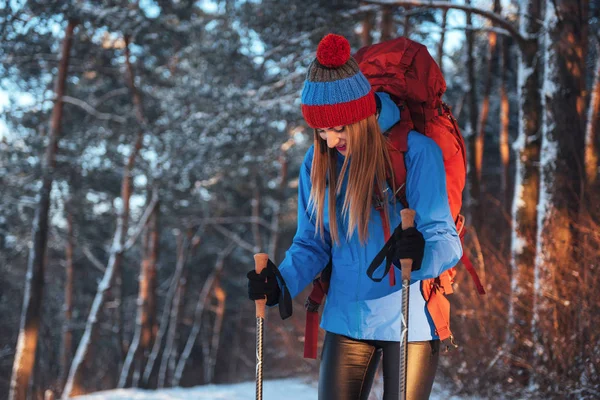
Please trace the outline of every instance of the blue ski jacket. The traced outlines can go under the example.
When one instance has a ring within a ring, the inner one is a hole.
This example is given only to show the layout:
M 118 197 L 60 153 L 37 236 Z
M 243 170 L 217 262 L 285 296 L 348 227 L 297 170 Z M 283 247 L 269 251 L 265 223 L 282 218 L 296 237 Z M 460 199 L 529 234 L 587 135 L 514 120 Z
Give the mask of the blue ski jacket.
M 329 289 L 321 320 L 321 328 L 327 331 L 357 339 L 400 341 L 401 328 L 401 279 L 392 287 L 387 279 L 377 282 L 371 281 L 366 272 L 371 262 L 385 243 L 380 213 L 373 207 L 368 227 L 369 235 L 365 244 L 360 243 L 357 232 L 347 238 L 347 222 L 337 215 L 340 244 L 333 243 L 329 234 L 328 193 L 325 198 L 324 221 L 325 234 L 323 238 L 317 232 L 309 198 L 311 187 L 310 173 L 313 158 L 314 146 L 306 154 L 299 174 L 298 195 L 298 226 L 293 242 L 279 268 L 292 297 L 298 295 L 325 267 L 331 258 L 333 266 Z M 404 154 L 407 172 L 406 197 L 409 205 L 416 211 L 415 226 L 423 234 L 426 244 L 421 270 L 412 272 L 410 289 L 408 341 L 423 341 L 437 339 L 433 322 L 426 308 L 426 304 L 421 292 L 420 280 L 436 277 L 446 270 L 456 265 L 462 255 L 462 246 L 449 208 L 444 168 L 441 150 L 433 140 L 413 130 L 408 134 L 408 151 Z M 388 198 L 390 209 L 390 226 L 392 230 L 401 223 L 400 210 L 404 207 L 390 194 Z M 341 211 L 346 188 L 347 175 L 343 179 L 342 192 L 336 197 L 337 209 Z M 338 153 L 338 174 L 345 157 Z M 374 275 L 381 276 L 385 267 L 383 263 Z

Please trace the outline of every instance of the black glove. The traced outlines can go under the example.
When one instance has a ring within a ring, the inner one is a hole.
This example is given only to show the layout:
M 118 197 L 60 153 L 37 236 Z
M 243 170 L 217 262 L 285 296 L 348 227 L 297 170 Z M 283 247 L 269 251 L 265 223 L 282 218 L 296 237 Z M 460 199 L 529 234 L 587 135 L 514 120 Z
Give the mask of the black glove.
M 412 227 L 405 230 L 400 229 L 401 233 L 397 236 L 398 227 L 394 233 L 395 241 L 392 247 L 392 253 L 391 258 L 396 266 L 400 269 L 400 259 L 413 259 L 412 267 L 412 271 L 417 271 L 421 268 L 422 262 L 424 256 L 425 242 L 423 235 L 414 227 Z
M 409 258 L 413 260 L 412 267 L 412 271 L 420 270 L 424 254 L 425 242 L 422 234 L 414 227 L 403 230 L 399 224 L 389 239 L 373 260 L 367 270 L 367 274 L 369 278 L 376 282 L 380 282 L 388 273 L 392 263 L 399 268 L 401 268 L 400 259 L 404 259 Z M 385 259 L 385 267 L 383 275 L 379 278 L 373 275 Z
M 267 306 L 275 306 L 278 302 L 281 291 L 279 287 L 275 273 L 269 268 L 264 268 L 259 275 L 253 269 L 247 273 L 248 283 L 248 295 L 251 300 L 258 300 L 267 298 Z
M 277 267 L 271 260 L 268 260 L 267 265 L 258 275 L 253 269 L 247 273 L 248 283 L 248 295 L 251 300 L 258 300 L 266 298 L 267 300 L 266 304 L 269 306 L 279 305 L 279 311 L 281 319 L 287 319 L 292 315 L 293 311 L 291 295 L 282 276 Z M 278 285 L 281 284 L 282 288 Z

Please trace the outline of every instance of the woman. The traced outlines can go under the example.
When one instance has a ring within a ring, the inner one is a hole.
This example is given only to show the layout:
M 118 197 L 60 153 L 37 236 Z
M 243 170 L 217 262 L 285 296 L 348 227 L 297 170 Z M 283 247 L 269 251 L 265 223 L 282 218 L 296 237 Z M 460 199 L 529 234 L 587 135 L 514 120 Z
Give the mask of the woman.
M 398 399 L 401 311 L 401 283 L 374 282 L 368 278 L 366 272 L 371 262 L 385 243 L 380 214 L 376 210 L 373 198 L 388 199 L 382 203 L 384 214 L 393 228 L 399 225 L 402 205 L 395 201 L 394 190 L 386 183 L 391 167 L 384 131 L 398 119 L 398 112 L 389 113 L 394 107 L 388 95 L 372 92 L 369 83 L 350 54 L 350 46 L 346 39 L 337 35 L 327 35 L 318 46 L 316 58 L 309 67 L 302 95 L 302 113 L 308 125 L 315 129 L 314 144 L 308 151 L 300 170 L 298 202 L 298 230 L 277 274 L 269 267 L 260 275 L 249 271 L 249 294 L 252 299 L 267 297 L 267 305 L 277 304 L 283 286 L 294 297 L 306 287 L 331 260 L 333 266 L 328 295 L 320 325 L 326 332 L 320 364 L 319 400 L 363 400 L 368 398 L 379 360 L 383 354 L 384 399 Z M 420 280 L 435 277 L 456 264 L 462 254 L 461 244 L 448 205 L 443 161 L 440 149 L 432 140 L 412 130 L 408 136 L 408 151 L 404 154 L 407 172 L 406 195 L 408 203 L 416 211 L 415 228 L 403 232 L 397 245 L 399 258 L 413 258 L 413 268 L 409 307 L 407 399 L 428 399 L 431 391 L 439 357 L 439 342 L 420 289 Z

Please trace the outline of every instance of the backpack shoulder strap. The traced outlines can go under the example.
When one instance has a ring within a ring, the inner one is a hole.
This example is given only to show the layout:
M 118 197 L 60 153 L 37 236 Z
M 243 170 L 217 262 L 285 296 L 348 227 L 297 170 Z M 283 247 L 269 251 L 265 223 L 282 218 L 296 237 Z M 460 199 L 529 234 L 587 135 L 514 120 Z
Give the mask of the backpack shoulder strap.
M 318 311 L 321 304 L 328 291 L 332 270 L 332 261 L 330 260 L 328 264 L 321 273 L 320 276 L 313 280 L 313 288 L 305 303 L 306 314 L 305 329 L 304 352 L 304 358 L 316 359 L 317 355 L 318 340 L 319 316 Z

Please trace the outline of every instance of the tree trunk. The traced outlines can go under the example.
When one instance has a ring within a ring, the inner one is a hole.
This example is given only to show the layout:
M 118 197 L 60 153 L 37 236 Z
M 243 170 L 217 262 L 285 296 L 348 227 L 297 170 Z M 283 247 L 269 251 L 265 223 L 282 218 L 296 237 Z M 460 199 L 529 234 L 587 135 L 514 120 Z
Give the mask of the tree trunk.
M 531 321 L 532 311 L 533 281 L 532 266 L 535 262 L 536 256 L 537 212 L 536 207 L 539 197 L 539 176 L 541 113 L 541 98 L 539 85 L 542 69 L 542 62 L 539 58 L 539 35 L 541 28 L 539 21 L 542 16 L 542 0 L 530 0 L 520 8 L 520 31 L 525 35 L 531 35 L 532 39 L 520 48 L 517 89 L 519 102 L 518 139 L 514 145 L 516 156 L 516 165 L 514 198 L 512 204 L 512 235 L 510 269 L 511 267 L 511 289 L 509 303 L 505 351 L 512 354 L 509 360 L 517 360 L 520 367 L 512 368 L 514 379 L 526 384 L 529 369 L 522 367 L 531 365 L 532 357 Z
M 600 43 L 597 46 L 597 56 L 596 67 L 590 102 L 588 110 L 586 131 L 585 144 L 585 158 L 586 186 L 588 190 L 596 186 L 597 180 L 599 161 L 599 154 L 600 150 L 598 141 L 599 139 L 598 131 L 600 126 Z
M 35 361 L 41 314 L 41 304 L 43 293 L 48 232 L 48 217 L 53 179 L 53 172 L 56 165 L 56 157 L 63 113 L 63 103 L 62 98 L 66 92 L 66 81 L 74 30 L 78 22 L 70 19 L 67 25 L 61 51 L 61 58 L 58 70 L 58 74 L 55 84 L 55 101 L 52 113 L 49 136 L 49 140 L 42 166 L 42 183 L 38 199 L 38 203 L 32 229 L 32 243 L 29 254 L 22 312 L 13 365 L 9 396 L 9 400 L 26 400 L 29 384 Z
M 411 29 L 410 12 L 411 7 L 405 7 L 404 10 L 404 19 L 403 36 L 407 38 L 410 38 Z
M 214 292 L 217 300 L 217 305 L 215 309 L 215 318 L 212 335 L 209 359 L 209 374 L 206 383 L 209 384 L 213 382 L 216 371 L 215 371 L 218 352 L 222 328 L 222 324 L 224 319 L 225 309 L 226 293 L 221 286 L 217 279 Z
M 154 341 L 156 336 L 157 316 L 157 301 L 156 297 L 157 289 L 157 266 L 159 254 L 160 240 L 160 210 L 159 208 L 151 221 L 151 229 L 149 241 L 149 253 L 150 253 L 148 269 L 148 285 L 147 312 L 148 318 L 146 322 L 143 326 L 142 336 L 144 345 L 143 360 L 145 362 L 148 356 L 151 345 Z M 144 363 L 139 364 L 144 366 Z
M 128 386 L 129 377 L 132 367 L 135 368 L 137 365 L 138 356 L 141 350 L 142 325 L 145 317 L 145 310 L 142 310 L 142 293 L 147 284 L 146 280 L 145 271 L 149 256 L 148 248 L 149 244 L 150 229 L 147 225 L 142 233 L 141 246 L 141 250 L 142 258 L 139 277 L 138 278 L 138 295 L 136 303 L 136 323 L 134 329 L 134 333 L 126 356 L 123 365 L 117 385 L 118 388 L 123 388 Z M 134 383 L 135 377 L 131 381 L 131 387 L 137 387 L 138 382 Z
M 540 198 L 538 205 L 538 227 L 537 256 L 534 271 L 534 289 L 532 331 L 535 345 L 532 382 L 537 385 L 547 384 L 548 371 L 556 372 L 560 376 L 574 378 L 578 375 L 574 366 L 577 347 L 573 342 L 563 340 L 578 331 L 575 302 L 567 300 L 578 289 L 577 280 L 571 272 L 579 271 L 576 233 L 582 188 L 584 180 L 582 165 L 585 133 L 582 115 L 585 92 L 585 59 L 587 48 L 587 11 L 583 2 L 562 0 L 547 0 L 544 31 L 544 50 L 545 54 L 542 107 L 543 111 Z
M 148 355 L 147 353 L 153 340 L 153 336 L 152 329 L 154 324 L 155 314 L 154 306 L 155 300 L 156 261 L 158 244 L 158 215 L 160 212 L 160 205 L 158 201 L 147 226 L 143 241 L 144 245 L 143 257 L 139 280 L 139 288 L 137 302 L 137 307 L 136 324 L 134 334 L 120 377 L 118 387 L 122 388 L 127 386 L 127 382 L 132 366 L 135 368 L 132 386 L 136 387 L 139 380 L 140 366 L 144 364 Z
M 456 103 L 452 105 L 452 109 L 455 120 L 459 120 L 466 101 L 468 96 L 468 92 L 463 92 L 460 96 L 456 101 Z
M 437 61 L 439 67 L 443 75 L 444 70 L 443 67 L 444 48 L 446 31 L 447 21 L 447 16 L 448 10 L 445 8 L 442 12 L 442 18 L 441 29 L 440 40 L 438 44 Z
M 488 33 L 488 50 L 486 59 L 487 63 L 487 68 L 484 85 L 484 90 L 480 114 L 476 132 L 475 145 L 475 155 L 474 153 L 476 179 L 481 190 L 486 190 L 482 186 L 482 176 L 485 135 L 485 131 L 489 114 L 490 97 L 495 76 L 495 66 L 497 63 L 497 34 L 493 30 Z M 494 13 L 500 13 L 501 7 L 499 0 L 494 0 Z M 480 214 L 478 218 L 482 217 Z
M 261 199 L 260 186 L 259 188 L 260 182 L 259 177 L 255 175 L 253 181 L 253 197 L 251 201 L 252 211 L 252 216 L 254 220 L 251 226 L 254 240 L 254 244 L 256 248 L 256 253 L 263 251 L 262 239 L 260 231 L 260 226 L 258 221 L 260 217 Z
M 393 38 L 394 23 L 393 22 L 393 15 L 395 8 L 392 6 L 386 5 L 382 7 L 381 28 L 381 32 L 380 41 L 383 42 L 389 40 Z
M 365 15 L 362 24 L 362 29 L 360 37 L 361 39 L 361 47 L 368 46 L 373 43 L 372 31 L 374 26 L 375 12 L 369 11 L 365 13 Z
M 233 242 L 228 248 L 222 251 L 218 257 L 213 270 L 205 281 L 201 291 L 195 308 L 193 325 L 181 355 L 178 361 L 173 378 L 172 386 L 178 386 L 183 374 L 185 366 L 201 328 L 202 317 L 206 304 L 209 295 L 213 286 L 215 280 L 221 272 L 224 266 L 226 258 L 234 248 Z
M 124 360 L 128 351 L 125 348 L 124 334 L 122 325 L 124 320 L 122 302 L 122 277 L 123 273 L 120 261 L 117 273 L 115 273 L 114 280 L 107 293 L 107 298 L 106 302 L 111 305 L 106 312 L 112 324 L 111 329 L 111 340 L 116 351 L 114 358 L 115 371 L 122 370 Z
M 595 203 L 597 193 L 600 188 L 598 184 L 599 153 L 600 149 L 598 132 L 600 124 L 600 41 L 596 47 L 596 64 L 586 124 L 584 159 L 585 173 L 585 192 L 582 199 L 579 226 L 584 228 L 589 224 L 594 232 L 594 222 L 598 217 L 598 208 Z M 593 308 L 595 294 L 594 285 L 590 285 L 590 278 L 597 255 L 596 250 L 591 244 L 593 235 L 588 232 L 581 233 L 580 242 L 580 255 L 579 264 L 583 270 L 579 278 L 581 290 L 577 292 L 579 303 L 577 307 L 578 311 L 580 348 L 579 355 L 580 359 L 585 359 L 595 346 L 595 341 L 592 334 L 595 330 L 592 320 Z M 591 364 L 581 375 L 590 377 L 594 375 Z
M 467 61 L 466 65 L 467 69 L 468 89 L 469 120 L 466 135 L 468 139 L 470 157 L 469 158 L 468 179 L 469 185 L 469 207 L 471 218 L 471 222 L 477 229 L 481 226 L 480 187 L 480 171 L 478 167 L 478 155 L 477 143 L 478 137 L 477 133 L 478 119 L 478 106 L 476 82 L 476 68 L 474 55 L 475 33 L 472 29 L 466 30 L 467 54 Z M 472 26 L 472 12 L 466 12 L 466 23 L 468 27 Z M 472 1 L 468 0 L 465 2 L 469 7 Z
M 121 189 L 122 209 L 117 221 L 117 226 L 113 240 L 108 264 L 103 277 L 98 287 L 88 318 L 84 332 L 77 349 L 62 396 L 65 400 L 67 397 L 86 393 L 83 385 L 82 366 L 86 364 L 91 345 L 97 334 L 100 313 L 104 305 L 109 291 L 114 282 L 115 276 L 119 275 L 121 262 L 128 225 L 131 193 L 132 173 L 137 156 L 142 146 L 145 125 L 141 105 L 141 97 L 135 86 L 134 81 L 133 69 L 130 62 L 129 38 L 125 36 L 125 58 L 128 75 L 128 79 L 131 91 L 137 120 L 140 126 L 134 145 L 124 168 Z
M 500 155 L 502 166 L 501 171 L 501 186 L 504 202 L 505 210 L 509 215 L 511 208 L 511 204 L 509 180 L 510 155 L 509 134 L 510 108 L 509 103 L 507 86 L 508 82 L 508 64 L 510 53 L 510 48 L 506 38 L 500 38 L 499 47 L 500 45 L 500 58 L 501 56 L 500 66 L 501 70 L 500 75 L 500 128 Z
M 278 190 L 276 194 L 277 200 L 275 203 L 272 219 L 270 233 L 270 239 L 268 253 L 273 260 L 277 260 L 277 254 L 279 245 L 280 231 L 280 227 L 282 216 L 283 205 L 285 197 L 285 192 L 288 182 L 288 161 L 287 152 L 295 143 L 293 139 L 290 139 L 282 145 L 279 157 L 280 168 L 280 172 Z
M 172 376 L 174 369 L 173 363 L 177 358 L 177 348 L 176 344 L 177 334 L 177 330 L 181 308 L 182 299 L 184 295 L 185 287 L 185 273 L 180 280 L 172 306 L 170 317 L 169 326 L 167 333 L 165 345 L 162 355 L 159 370 L 157 386 L 158 389 L 164 388 L 164 386 L 168 376 Z
M 208 333 L 210 329 L 207 323 L 202 324 L 202 328 L 200 343 L 202 357 L 203 383 L 204 385 L 209 383 L 211 371 L 210 370 L 210 364 L 209 360 L 210 356 L 210 348 L 209 335 Z M 210 301 L 210 299 L 207 300 Z
M 236 376 L 238 369 L 239 360 L 241 351 L 240 344 L 242 336 L 246 334 L 243 333 L 243 312 L 240 310 L 235 310 L 236 314 L 235 319 L 232 323 L 235 327 L 231 353 L 233 357 L 230 361 L 229 359 L 228 372 L 229 376 Z
M 172 305 L 170 316 L 168 331 L 159 369 L 157 388 L 163 388 L 169 373 L 173 375 L 174 368 L 169 368 L 177 358 L 177 348 L 176 344 L 177 334 L 177 330 L 179 322 L 179 318 L 185 293 L 187 277 L 185 267 L 180 278 Z M 184 249 L 183 243 L 179 243 L 179 248 L 178 257 L 182 258 L 182 263 L 185 263 L 189 249 Z
M 190 244 L 187 238 L 184 238 L 178 248 L 179 249 L 177 259 L 175 270 L 169 289 L 167 293 L 163 310 L 161 317 L 158 331 L 151 351 L 144 369 L 143 380 L 144 385 L 148 386 L 156 360 L 160 352 L 163 338 L 167 330 L 169 323 L 169 316 L 172 309 L 172 305 L 182 276 L 188 253 Z
M 65 318 L 63 328 L 63 337 L 61 359 L 61 374 L 60 381 L 63 386 L 65 384 L 69 366 L 73 355 L 73 349 L 72 330 L 71 325 L 72 321 L 73 301 L 73 260 L 74 246 L 73 223 L 73 215 L 70 209 L 73 202 L 69 199 L 66 204 L 67 222 L 67 237 L 65 261 L 65 270 L 66 274 L 64 293 L 65 298 L 63 307 Z

